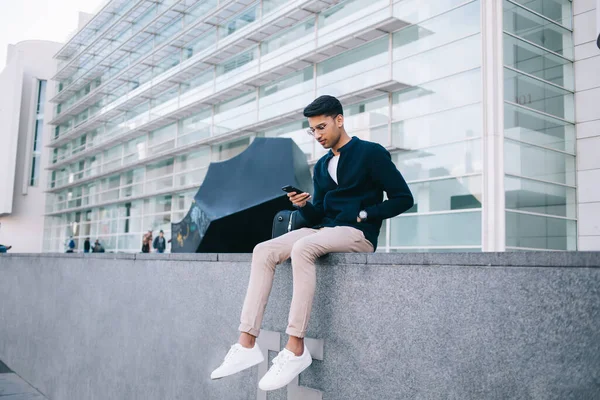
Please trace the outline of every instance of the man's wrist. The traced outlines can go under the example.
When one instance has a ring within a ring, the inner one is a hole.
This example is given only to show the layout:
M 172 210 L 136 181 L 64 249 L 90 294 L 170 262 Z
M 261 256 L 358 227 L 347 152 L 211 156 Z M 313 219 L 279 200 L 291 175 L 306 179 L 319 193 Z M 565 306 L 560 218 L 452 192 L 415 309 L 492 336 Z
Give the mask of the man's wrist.
M 368 218 L 368 212 L 367 214 L 366 210 L 361 210 L 358 216 L 361 221 L 366 221 Z

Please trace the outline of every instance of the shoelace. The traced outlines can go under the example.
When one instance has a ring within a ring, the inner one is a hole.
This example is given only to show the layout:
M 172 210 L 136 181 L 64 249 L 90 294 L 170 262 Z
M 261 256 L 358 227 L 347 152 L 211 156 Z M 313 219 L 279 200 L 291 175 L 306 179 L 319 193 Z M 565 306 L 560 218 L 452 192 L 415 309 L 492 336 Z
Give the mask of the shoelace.
M 278 374 L 282 371 L 283 367 L 287 362 L 290 358 L 289 354 L 288 354 L 284 352 L 280 352 L 273 360 L 273 365 L 277 367 L 276 372 L 276 374 Z
M 238 346 L 234 345 L 232 345 L 224 360 L 222 365 L 224 365 L 228 364 L 231 360 L 234 354 L 235 354 L 240 350 Z

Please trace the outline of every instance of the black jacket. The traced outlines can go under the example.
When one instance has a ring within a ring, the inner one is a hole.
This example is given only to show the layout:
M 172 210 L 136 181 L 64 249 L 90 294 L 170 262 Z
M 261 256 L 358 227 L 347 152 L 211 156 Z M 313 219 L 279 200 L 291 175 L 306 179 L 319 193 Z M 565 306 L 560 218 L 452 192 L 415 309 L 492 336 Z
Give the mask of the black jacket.
M 389 152 L 381 145 L 353 137 L 350 142 L 339 149 L 340 155 L 337 171 L 338 185 L 333 181 L 327 169 L 329 161 L 334 155 L 331 150 L 318 161 L 314 168 L 314 185 L 313 202 L 300 209 L 301 215 L 312 224 L 314 228 L 341 226 L 350 226 L 361 230 L 376 249 L 382 220 L 396 216 L 410 209 L 414 205 L 413 197 L 404 179 L 392 161 Z M 357 218 L 360 210 L 365 210 L 369 216 L 366 221 L 358 223 Z M 383 201 L 383 191 L 387 193 L 388 200 Z
M 153 248 L 154 248 L 160 251 L 164 251 L 166 247 L 166 239 L 163 237 L 157 236 L 154 240 L 153 244 Z

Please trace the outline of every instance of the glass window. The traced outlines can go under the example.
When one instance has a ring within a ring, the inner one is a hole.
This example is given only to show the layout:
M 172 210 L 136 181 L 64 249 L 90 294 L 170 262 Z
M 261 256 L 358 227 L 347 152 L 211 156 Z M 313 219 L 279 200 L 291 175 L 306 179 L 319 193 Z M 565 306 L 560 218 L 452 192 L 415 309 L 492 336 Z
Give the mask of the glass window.
M 215 114 L 220 114 L 232 110 L 236 110 L 240 107 L 250 104 L 256 101 L 256 91 L 252 91 L 238 97 L 216 105 L 215 108 Z
M 465 0 L 405 0 L 394 2 L 393 16 L 399 19 L 407 22 L 411 24 L 416 24 L 420 22 L 444 13 L 457 7 L 465 3 Z M 469 9 L 474 13 L 479 15 L 479 11 L 474 9 Z
M 261 98 L 265 98 L 287 89 L 308 81 L 312 80 L 313 76 L 313 70 L 312 66 L 286 76 L 268 84 L 261 87 L 259 93 Z
M 331 73 L 354 64 L 361 64 L 369 65 L 369 59 L 383 55 L 388 52 L 388 39 L 384 37 L 361 46 L 355 49 L 348 51 L 322 62 L 317 65 L 317 76 L 319 76 Z M 358 73 L 362 72 L 362 68 L 357 68 L 355 72 Z
M 505 100 L 514 103 L 530 108 L 573 122 L 574 120 L 574 97 L 573 93 L 561 88 L 551 85 L 509 69 L 504 68 L 504 92 Z
M 504 108 L 504 119 L 505 137 L 508 138 L 575 154 L 575 128 L 573 124 L 540 113 L 507 103 Z
M 307 21 L 302 22 L 272 36 L 267 40 L 261 43 L 261 54 L 264 56 L 301 38 L 308 35 L 314 34 L 314 18 L 312 18 Z
M 551 217 L 524 214 L 506 211 L 506 246 L 513 248 L 542 249 L 557 250 L 567 250 L 572 251 L 576 250 L 576 221 Z
M 328 9 L 324 11 L 319 14 L 319 27 L 322 28 L 337 22 L 342 19 L 359 11 L 363 8 L 371 4 L 373 2 L 366 0 L 346 0 L 335 6 Z
M 29 186 L 37 186 L 39 182 L 39 178 L 41 167 L 41 161 L 44 123 L 44 112 L 46 89 L 46 80 L 38 80 L 38 86 L 37 101 L 35 122 L 35 126 L 33 134 L 33 141 L 32 156 L 29 181 Z
M 527 10 L 520 6 L 505 0 L 504 3 L 504 14 L 503 18 L 504 24 L 504 30 L 522 38 L 568 58 L 573 59 L 573 36 L 571 31 L 537 15 Z
M 402 120 L 416 117 L 436 112 L 447 110 L 481 101 L 481 78 L 480 69 L 476 69 L 452 76 L 422 84 L 394 93 L 393 98 L 392 116 L 394 120 Z
M 462 38 L 473 35 L 480 32 L 480 14 L 479 10 L 480 6 L 478 1 L 476 1 L 425 21 L 421 23 L 409 26 L 393 34 L 393 54 L 394 60 L 404 59 L 411 56 L 455 41 Z M 468 55 L 469 51 L 464 51 L 463 55 Z
M 149 154 L 154 154 L 158 153 L 174 148 L 175 143 L 175 139 L 177 127 L 176 122 L 159 129 L 152 132 L 148 135 L 148 150 Z
M 478 173 L 482 172 L 481 144 L 481 140 L 477 139 L 445 145 L 425 148 L 418 150 L 402 151 L 392 154 L 392 158 L 407 181 L 422 180 L 439 177 L 461 176 L 469 174 Z
M 394 79 L 405 84 L 413 87 L 422 83 L 431 81 L 473 69 L 481 66 L 481 36 L 478 34 L 461 40 L 441 46 L 407 58 L 394 62 L 393 67 L 393 73 Z
M 482 118 L 482 109 L 481 104 L 475 104 L 451 110 L 397 122 L 392 124 L 392 142 L 394 146 L 403 149 L 415 149 L 477 137 L 481 137 L 483 125 Z
M 186 27 L 193 23 L 200 18 L 208 14 L 210 10 L 217 6 L 217 0 L 204 0 L 206 1 L 196 2 L 193 6 L 186 10 L 184 17 L 184 23 Z
M 128 185 L 136 183 L 140 183 L 143 181 L 144 177 L 144 170 L 143 168 L 139 168 L 134 170 L 128 171 L 122 174 L 122 185 Z
M 568 28 L 572 28 L 572 0 L 513 0 L 513 2 L 518 3 Z
M 165 160 L 155 164 L 148 165 L 146 168 L 146 180 L 150 180 L 162 177 L 173 173 L 173 158 Z
M 505 173 L 513 175 L 522 176 L 549 182 L 553 182 L 575 186 L 575 157 L 567 154 L 505 139 Z
M 388 126 L 390 105 L 388 95 L 370 100 L 350 105 L 344 107 L 344 125 L 346 129 L 352 136 L 356 136 L 362 139 L 379 143 L 385 146 L 389 146 L 389 130 Z
M 254 47 L 249 50 L 234 57 L 222 63 L 217 65 L 217 77 L 242 67 L 243 66 L 253 61 L 254 60 L 258 59 L 258 47 Z
M 390 246 L 472 246 L 481 245 L 482 226 L 480 210 L 472 212 L 464 212 L 444 214 L 420 215 L 407 215 L 398 217 L 391 219 Z M 444 227 L 453 227 L 450 229 L 444 229 Z
M 504 64 L 511 67 L 563 87 L 569 90 L 574 90 L 574 75 L 572 62 L 566 59 L 509 35 L 505 34 L 503 38 L 504 42 Z
M 212 155 L 213 161 L 223 161 L 234 157 L 242 152 L 249 146 L 250 142 L 250 138 L 242 138 L 244 139 L 237 140 L 230 142 L 218 145 L 213 146 Z
M 204 167 L 207 167 L 210 163 L 210 148 L 203 148 L 203 149 L 187 154 L 177 157 L 177 161 L 175 164 L 175 172 L 183 172 L 193 170 Z
M 164 27 L 164 26 L 157 30 L 157 32 L 154 36 L 155 43 L 155 47 L 164 42 L 169 38 L 175 35 L 175 34 L 183 29 L 182 18 L 178 17 L 173 20 L 168 26 Z
M 505 181 L 506 207 L 507 209 L 566 217 L 572 218 L 576 218 L 576 197 L 575 188 L 535 181 L 527 179 L 506 176 Z
M 410 184 L 410 189 L 414 198 L 415 204 L 407 213 L 422 213 L 481 208 L 482 192 L 482 180 L 481 176 L 467 176 L 440 180 L 436 180 Z
M 173 195 L 174 199 L 175 209 L 178 210 L 182 210 L 187 211 L 190 207 L 197 191 L 195 190 L 193 191 L 189 191 Z
M 184 60 L 189 58 L 196 54 L 197 54 L 210 47 L 215 45 L 216 41 L 216 30 L 211 28 L 208 32 L 197 38 L 196 38 L 184 45 L 183 52 L 183 58 Z
M 249 8 L 226 22 L 220 27 L 219 32 L 220 38 L 223 38 L 227 36 L 232 34 L 238 30 L 248 25 L 256 20 L 258 16 L 258 11 L 259 9 L 256 3 Z
M 263 16 L 273 11 L 283 4 L 287 3 L 288 0 L 264 0 L 262 1 L 263 7 Z
M 144 199 L 144 214 L 148 215 L 149 214 L 154 214 L 167 212 L 171 212 L 172 202 L 172 195 L 165 195 L 167 196 L 162 196 L 146 199 Z

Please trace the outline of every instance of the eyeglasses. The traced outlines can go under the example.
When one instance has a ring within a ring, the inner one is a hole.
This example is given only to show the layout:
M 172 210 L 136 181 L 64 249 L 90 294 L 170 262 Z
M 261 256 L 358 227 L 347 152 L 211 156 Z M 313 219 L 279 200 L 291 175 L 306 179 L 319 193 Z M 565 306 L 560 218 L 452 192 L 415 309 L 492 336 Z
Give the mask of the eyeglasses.
M 314 137 L 317 132 L 319 135 L 323 134 L 323 132 L 325 129 L 327 125 L 327 123 L 321 123 L 313 128 L 309 128 L 305 131 L 311 136 Z M 332 118 L 335 120 L 339 114 L 335 116 Z

